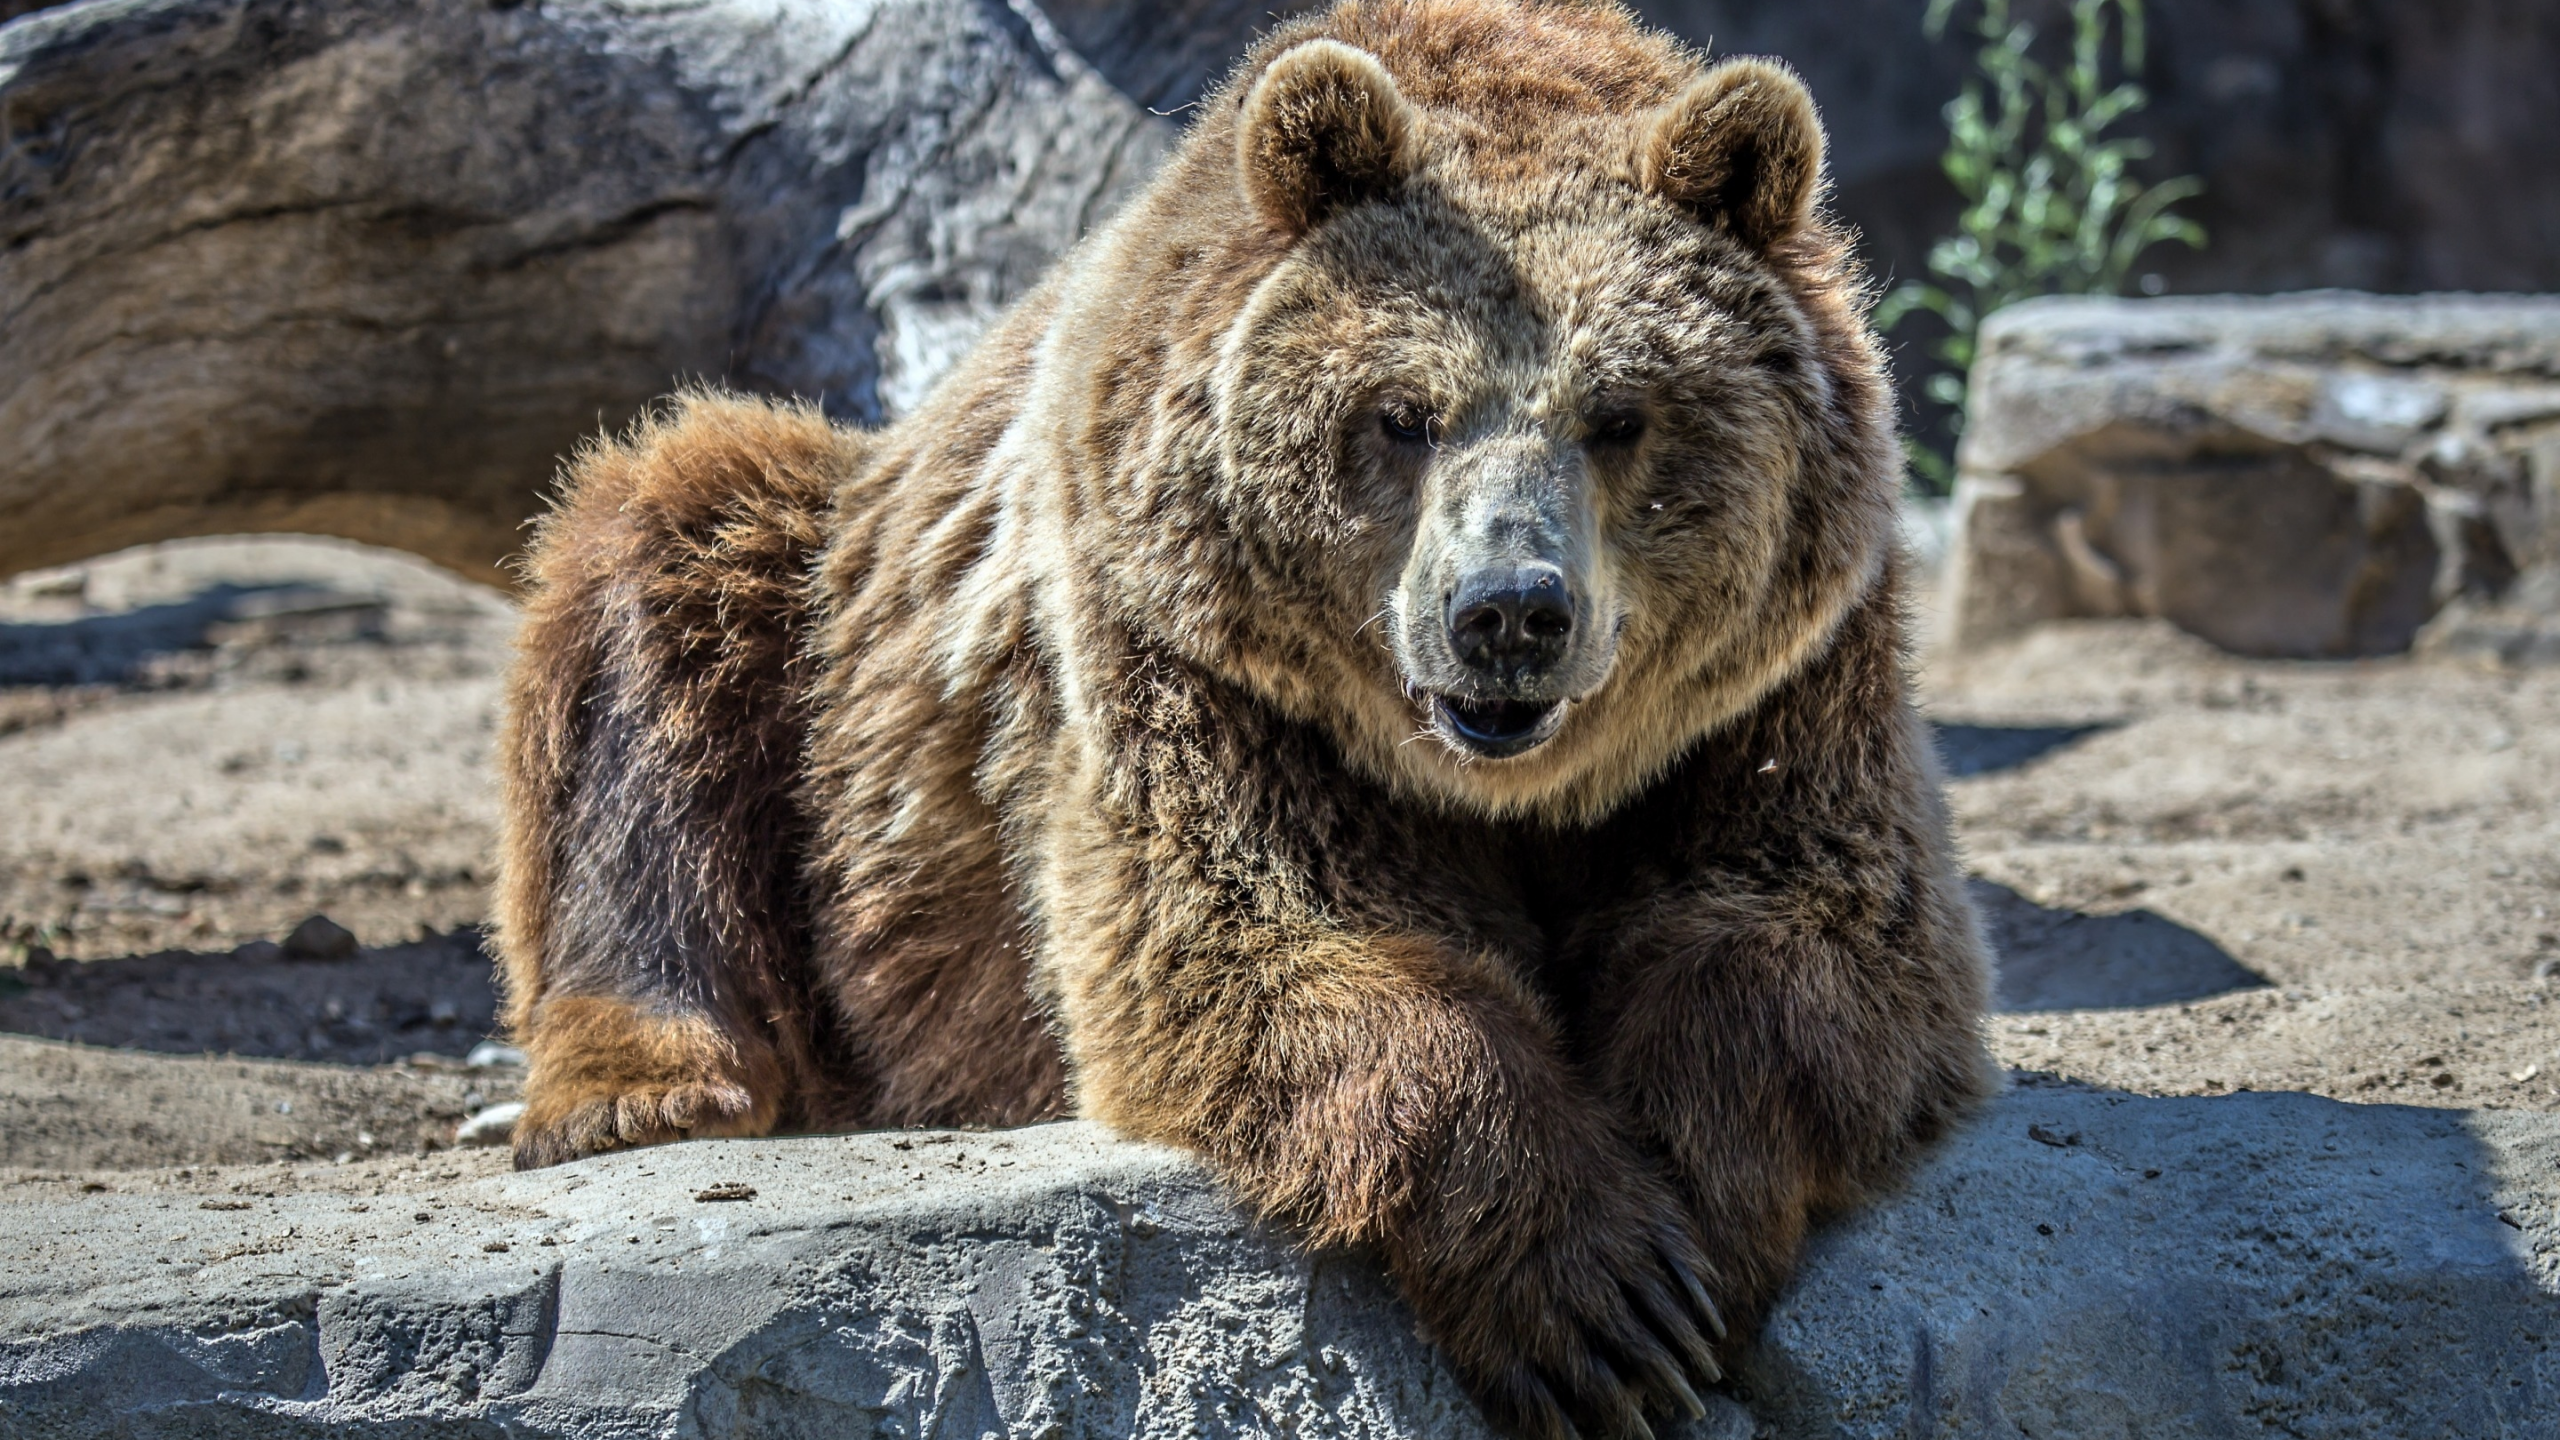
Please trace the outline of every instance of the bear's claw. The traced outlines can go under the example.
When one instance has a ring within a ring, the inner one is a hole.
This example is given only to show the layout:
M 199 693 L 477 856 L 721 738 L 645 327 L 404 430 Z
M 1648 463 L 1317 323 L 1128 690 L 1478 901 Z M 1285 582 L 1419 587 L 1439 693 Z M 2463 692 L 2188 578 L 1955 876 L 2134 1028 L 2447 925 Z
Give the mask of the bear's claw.
M 1703 1268 L 1665 1199 L 1652 1217 L 1626 1213 L 1592 1224 L 1587 1206 L 1572 1207 L 1582 1218 L 1573 1234 L 1546 1233 L 1527 1246 L 1519 1268 L 1491 1267 L 1443 1288 L 1418 1286 L 1413 1296 L 1497 1427 L 1522 1437 L 1650 1437 L 1648 1417 L 1700 1417 L 1707 1412 L 1699 1388 L 1724 1378 L 1709 1331 L 1722 1323 L 1697 1274 Z M 1485 1324 L 1485 1316 L 1544 1315 L 1545 1322 L 1509 1327 Z
M 1699 1317 L 1719 1344 L 1728 1338 L 1728 1327 L 1711 1295 L 1692 1267 L 1680 1255 L 1681 1245 L 1675 1233 L 1666 1231 L 1657 1236 L 1656 1250 L 1665 1264 L 1679 1281 Z

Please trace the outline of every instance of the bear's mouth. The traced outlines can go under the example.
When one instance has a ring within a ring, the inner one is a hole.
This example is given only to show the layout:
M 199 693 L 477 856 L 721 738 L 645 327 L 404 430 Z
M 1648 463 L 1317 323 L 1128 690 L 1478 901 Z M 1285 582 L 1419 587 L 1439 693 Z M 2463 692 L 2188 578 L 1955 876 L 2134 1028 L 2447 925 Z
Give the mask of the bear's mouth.
M 1446 695 L 1433 695 L 1431 702 L 1432 728 L 1455 749 L 1485 758 L 1500 758 L 1522 754 L 1547 740 L 1555 733 L 1567 708 L 1564 701 L 1468 700 Z

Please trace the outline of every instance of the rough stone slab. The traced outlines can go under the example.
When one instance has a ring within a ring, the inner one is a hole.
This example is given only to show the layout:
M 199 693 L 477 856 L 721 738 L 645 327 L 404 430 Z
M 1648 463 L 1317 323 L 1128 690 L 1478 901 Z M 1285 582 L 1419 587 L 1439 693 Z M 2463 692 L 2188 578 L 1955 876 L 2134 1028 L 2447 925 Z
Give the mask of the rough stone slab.
M 100 1195 L 10 1208 L 0 1298 L 0 1430 L 13 1436 L 626 1435 L 1482 1436 L 1474 1414 L 1369 1263 L 1357 1255 L 1306 1256 L 1237 1217 L 1187 1159 L 1073 1123 L 1014 1132 L 691 1143 L 401 1197 Z M 1889 1203 L 1827 1231 L 1731 1391 L 1690 1437 L 2448 1437 L 2560 1437 L 2560 1117 L 2355 1106 L 2290 1094 L 2175 1101 L 2032 1087 L 2005 1095 Z
M 2156 300 L 2048 299 L 2018 305 L 1987 320 L 1971 386 L 1946 613 L 1950 641 L 1961 647 L 2003 638 L 2049 618 L 2159 615 L 2240 654 L 2298 657 L 2371 655 L 2405 649 L 2445 607 L 2495 604 L 2560 567 L 2560 296 L 2371 296 L 2324 292 L 2299 295 Z
M 1804 1277 L 1776 1315 L 1750 1377 L 1764 1434 L 1792 1437 L 2352 1437 L 2552 1437 L 2560 1422 L 2560 1116 L 2353 1105 L 2290 1093 L 2173 1100 L 2032 1088 L 2012 1093 L 1900 1199 L 1820 1238 Z

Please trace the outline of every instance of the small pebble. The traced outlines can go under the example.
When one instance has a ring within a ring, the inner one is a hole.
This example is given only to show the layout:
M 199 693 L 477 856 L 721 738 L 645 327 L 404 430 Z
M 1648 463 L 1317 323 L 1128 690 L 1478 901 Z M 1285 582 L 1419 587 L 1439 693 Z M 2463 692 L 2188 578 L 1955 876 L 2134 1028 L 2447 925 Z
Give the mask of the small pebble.
M 85 599 L 89 580 L 86 569 L 75 568 L 51 574 L 41 574 L 29 577 L 20 582 L 23 592 L 30 597 L 52 599 Z
M 281 944 L 282 958 L 302 961 L 335 962 L 354 958 L 359 948 L 355 934 L 322 915 L 315 914 L 302 921 Z
M 491 1146 L 505 1143 L 511 1139 L 513 1129 L 526 1107 L 519 1100 L 491 1106 L 472 1115 L 457 1128 L 454 1138 L 455 1144 L 466 1146 Z

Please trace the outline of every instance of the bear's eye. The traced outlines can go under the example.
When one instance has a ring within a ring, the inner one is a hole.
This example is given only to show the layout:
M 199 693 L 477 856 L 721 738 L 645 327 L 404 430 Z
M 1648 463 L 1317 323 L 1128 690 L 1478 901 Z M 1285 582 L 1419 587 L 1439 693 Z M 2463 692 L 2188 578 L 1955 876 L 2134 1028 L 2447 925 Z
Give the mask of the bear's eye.
M 1630 445 L 1640 438 L 1645 428 L 1645 419 L 1641 413 L 1633 410 L 1611 410 L 1592 415 L 1587 424 L 1587 443 L 1596 447 L 1622 447 Z
M 1428 441 L 1431 418 L 1419 407 L 1406 402 L 1394 402 L 1383 407 L 1380 412 L 1380 428 L 1388 438 L 1400 444 L 1420 444 Z

